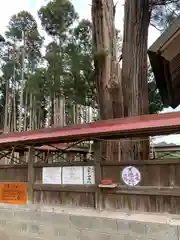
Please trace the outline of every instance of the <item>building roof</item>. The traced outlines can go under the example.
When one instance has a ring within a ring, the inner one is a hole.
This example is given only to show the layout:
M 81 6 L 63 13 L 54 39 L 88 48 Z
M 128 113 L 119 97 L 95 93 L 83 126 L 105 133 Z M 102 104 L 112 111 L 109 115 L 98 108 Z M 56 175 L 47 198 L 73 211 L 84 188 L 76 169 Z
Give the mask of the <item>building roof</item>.
M 155 80 L 161 96 L 163 103 L 168 106 L 175 108 L 180 104 L 180 15 L 169 27 L 152 45 L 149 49 L 148 52 L 149 57 L 153 72 L 155 76 Z
M 46 145 L 54 143 L 58 143 L 69 142 L 91 139 L 108 139 L 133 138 L 149 136 L 164 135 L 180 132 L 180 112 L 173 113 L 156 114 L 116 119 L 109 120 L 97 121 L 93 123 L 87 124 L 74 125 L 69 127 L 59 128 L 50 128 L 33 131 L 13 133 L 1 134 L 0 137 L 0 149 L 14 146 L 27 145 L 32 145 L 37 146 Z

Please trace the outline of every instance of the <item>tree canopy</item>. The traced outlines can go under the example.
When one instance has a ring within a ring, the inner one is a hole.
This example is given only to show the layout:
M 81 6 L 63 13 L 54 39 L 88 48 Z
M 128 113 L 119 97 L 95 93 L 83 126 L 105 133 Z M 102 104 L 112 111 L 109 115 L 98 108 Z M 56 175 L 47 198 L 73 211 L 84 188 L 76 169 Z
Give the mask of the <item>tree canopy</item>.
M 61 111 L 59 106 L 63 103 L 63 110 L 65 119 L 63 124 L 75 123 L 83 118 L 87 121 L 87 113 L 97 112 L 97 92 L 94 77 L 94 65 L 93 60 L 95 52 L 92 42 L 92 23 L 87 19 L 80 19 L 75 8 L 70 0 L 54 0 L 49 2 L 38 10 L 41 26 L 51 38 L 51 42 L 45 45 L 45 39 L 41 36 L 37 22 L 30 12 L 25 11 L 25 10 L 13 15 L 10 19 L 6 31 L 4 35 L 6 39 L 0 36 L 1 44 L 1 59 L 0 96 L 1 126 L 2 124 L 7 131 L 17 131 L 19 122 L 18 118 L 21 112 L 23 126 L 20 127 L 24 130 L 43 127 L 47 125 L 51 126 L 55 124 L 55 117 L 56 113 Z M 158 4 L 152 4 L 152 18 L 151 23 L 157 28 L 163 31 L 180 11 L 180 3 L 175 1 L 166 5 Z M 149 92 L 149 113 L 155 113 L 160 111 L 163 107 L 158 91 L 155 84 L 151 70 L 149 70 L 148 80 Z M 121 46 L 120 42 L 122 38 L 118 38 L 118 45 Z M 89 105 L 92 109 L 88 110 Z M 21 100 L 21 92 L 23 97 Z

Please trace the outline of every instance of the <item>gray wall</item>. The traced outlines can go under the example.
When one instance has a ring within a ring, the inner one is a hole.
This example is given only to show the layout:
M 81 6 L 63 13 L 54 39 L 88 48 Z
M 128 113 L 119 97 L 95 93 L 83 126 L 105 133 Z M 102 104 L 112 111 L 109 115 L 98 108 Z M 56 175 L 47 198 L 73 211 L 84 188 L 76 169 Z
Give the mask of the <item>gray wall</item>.
M 21 206 L 0 204 L 0 240 L 78 240 L 137 240 L 179 240 L 180 224 L 180 216 L 170 215 L 165 216 L 145 214 L 132 214 L 117 212 L 108 212 L 106 211 L 98 212 L 94 210 L 82 209 L 64 208 L 36 206 Z

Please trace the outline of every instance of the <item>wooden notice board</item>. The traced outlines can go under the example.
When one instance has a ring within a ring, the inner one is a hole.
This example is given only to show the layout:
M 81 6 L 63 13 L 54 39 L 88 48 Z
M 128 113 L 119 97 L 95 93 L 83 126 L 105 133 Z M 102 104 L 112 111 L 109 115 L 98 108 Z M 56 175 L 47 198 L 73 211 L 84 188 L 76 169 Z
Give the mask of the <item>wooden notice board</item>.
M 19 204 L 26 204 L 27 202 L 27 187 L 26 183 L 22 182 L 0 182 L 0 203 L 4 203 Z

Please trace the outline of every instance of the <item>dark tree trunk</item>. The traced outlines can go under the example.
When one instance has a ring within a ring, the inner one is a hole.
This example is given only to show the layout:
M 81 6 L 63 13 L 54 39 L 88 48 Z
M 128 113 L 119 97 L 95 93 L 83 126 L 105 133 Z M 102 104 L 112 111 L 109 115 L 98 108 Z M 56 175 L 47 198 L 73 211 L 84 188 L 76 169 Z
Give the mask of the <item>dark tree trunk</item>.
M 122 109 L 122 103 L 120 75 L 117 74 L 119 65 L 116 61 L 116 34 L 114 21 L 115 13 L 115 9 L 114 5 L 113 0 L 92 0 L 92 11 L 93 33 L 93 43 L 95 51 L 94 55 L 95 73 L 95 79 L 97 88 L 99 109 L 100 111 L 100 119 L 105 120 L 123 116 Z M 119 142 L 115 142 L 107 141 L 109 142 L 104 142 L 102 152 L 104 158 L 111 160 L 120 160 L 120 147 Z
M 123 49 L 122 58 L 123 56 L 122 75 L 123 90 L 124 104 L 124 116 L 131 116 L 148 114 L 148 88 L 147 81 L 148 83 L 147 74 L 147 58 L 148 30 L 150 19 L 149 0 L 126 0 L 124 10 L 124 30 Z M 149 143 L 148 139 L 142 139 L 138 144 L 134 141 L 131 141 L 131 144 L 127 144 L 125 156 L 127 160 L 148 159 L 149 155 Z
M 113 59 L 113 55 L 114 51 L 113 41 L 114 35 L 114 25 L 113 27 L 114 22 L 112 10 L 113 6 L 113 0 L 92 0 L 92 10 L 93 32 L 93 39 L 95 52 L 94 53 L 95 77 L 97 87 L 98 97 L 98 101 L 100 112 L 100 119 L 105 120 L 111 118 L 113 118 L 113 114 L 111 102 L 111 98 L 109 90 L 109 86 L 111 78 L 112 72 L 112 67 L 111 69 Z

